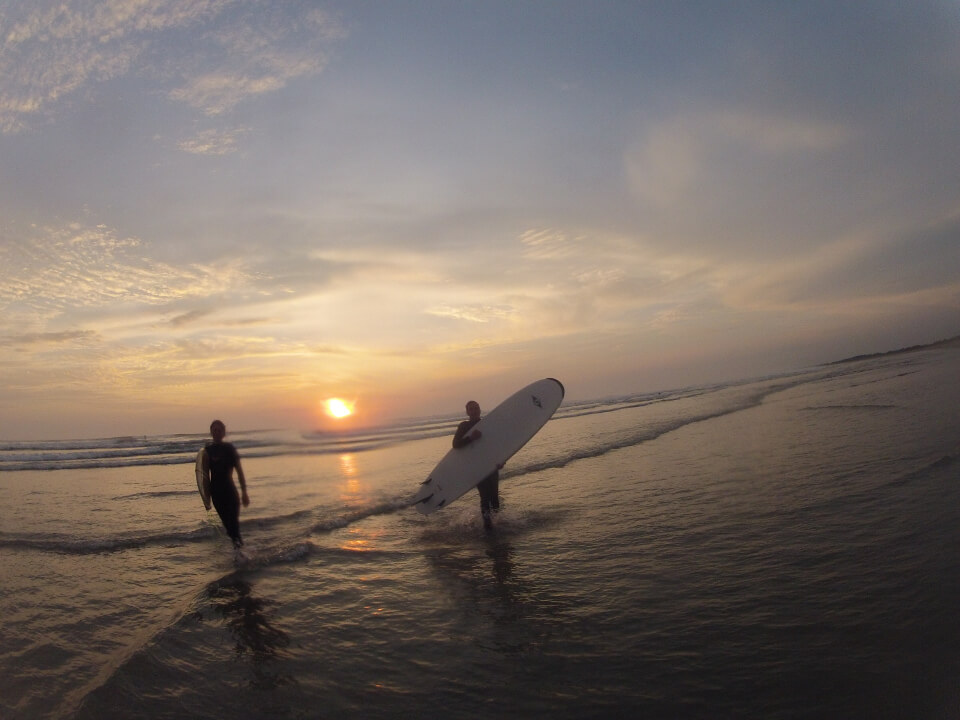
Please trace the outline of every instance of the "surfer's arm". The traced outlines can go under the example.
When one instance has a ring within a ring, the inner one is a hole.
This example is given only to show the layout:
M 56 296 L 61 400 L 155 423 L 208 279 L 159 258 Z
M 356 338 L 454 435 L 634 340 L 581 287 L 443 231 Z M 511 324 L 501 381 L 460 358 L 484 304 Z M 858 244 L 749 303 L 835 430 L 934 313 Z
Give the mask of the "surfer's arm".
M 453 447 L 458 449 L 464 447 L 481 436 L 481 432 L 478 430 L 474 430 L 471 434 L 469 431 L 472 426 L 468 422 L 464 422 L 459 425 L 452 442 Z
M 237 456 L 235 467 L 237 472 L 237 476 L 241 489 L 241 497 L 244 507 L 249 506 L 249 498 L 247 493 L 245 476 L 239 458 Z

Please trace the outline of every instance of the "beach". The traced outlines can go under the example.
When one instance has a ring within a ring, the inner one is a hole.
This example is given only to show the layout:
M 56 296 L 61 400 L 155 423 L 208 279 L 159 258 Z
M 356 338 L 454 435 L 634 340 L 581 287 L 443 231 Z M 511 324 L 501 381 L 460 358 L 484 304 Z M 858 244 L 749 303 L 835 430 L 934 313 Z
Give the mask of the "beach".
M 956 619 L 960 572 L 960 350 L 948 347 L 874 357 L 761 378 L 566 404 L 501 472 L 502 507 L 491 532 L 484 531 L 475 490 L 430 517 L 417 513 L 407 501 L 449 447 L 458 413 L 343 435 L 257 430 L 229 433 L 243 459 L 252 503 L 240 515 L 249 561 L 238 566 L 215 513 L 203 511 L 192 466 L 204 435 L 0 444 L 0 615 L 0 716 L 5 720 L 48 718 L 473 718 L 482 716 L 576 718 L 947 718 L 960 716 L 960 626 Z

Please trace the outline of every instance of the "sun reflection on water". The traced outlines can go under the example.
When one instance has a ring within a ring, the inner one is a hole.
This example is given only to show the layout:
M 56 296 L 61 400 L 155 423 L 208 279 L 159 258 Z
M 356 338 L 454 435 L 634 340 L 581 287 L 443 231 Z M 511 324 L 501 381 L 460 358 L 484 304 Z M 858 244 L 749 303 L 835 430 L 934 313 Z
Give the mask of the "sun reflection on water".
M 361 527 L 352 527 L 347 530 L 347 537 L 341 542 L 340 549 L 356 552 L 370 552 L 378 549 L 377 540 L 383 533 L 378 530 L 365 529 Z
M 339 456 L 341 473 L 348 478 L 355 477 L 358 472 L 354 454 L 343 454 Z
M 356 461 L 356 457 L 352 454 L 341 454 L 339 458 L 339 468 L 340 472 L 339 485 L 340 499 L 348 507 L 355 508 L 369 505 L 372 501 L 372 497 L 369 484 L 363 480 Z

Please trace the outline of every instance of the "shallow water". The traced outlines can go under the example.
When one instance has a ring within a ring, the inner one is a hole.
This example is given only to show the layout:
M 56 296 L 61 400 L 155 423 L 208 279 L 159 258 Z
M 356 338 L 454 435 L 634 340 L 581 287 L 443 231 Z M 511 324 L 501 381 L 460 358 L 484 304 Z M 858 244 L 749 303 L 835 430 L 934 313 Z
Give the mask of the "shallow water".
M 757 381 L 566 406 L 502 473 L 503 508 L 493 533 L 483 532 L 475 493 L 426 518 L 404 504 L 447 447 L 458 417 L 404 427 L 402 442 L 392 433 L 343 440 L 235 435 L 249 480 L 252 505 L 241 518 L 251 560 L 238 568 L 213 513 L 206 517 L 196 494 L 191 459 L 200 438 L 163 439 L 164 453 L 127 450 L 168 464 L 123 465 L 116 455 L 81 468 L 5 470 L 0 481 L 3 638 L 0 642 L 0 718 L 77 717 L 402 717 L 472 718 L 486 712 L 513 717 L 841 717 L 946 718 L 960 716 L 960 630 L 955 619 L 960 571 L 960 395 L 957 350 L 897 355 Z M 3 450 L 25 469 L 65 462 L 61 446 Z

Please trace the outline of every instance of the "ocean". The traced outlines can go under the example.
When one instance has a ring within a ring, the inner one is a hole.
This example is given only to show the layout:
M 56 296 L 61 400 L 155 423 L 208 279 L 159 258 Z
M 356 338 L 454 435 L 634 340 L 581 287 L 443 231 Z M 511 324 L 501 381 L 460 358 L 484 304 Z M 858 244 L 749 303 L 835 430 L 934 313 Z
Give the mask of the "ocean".
M 483 530 L 476 491 L 432 516 L 422 516 L 406 503 L 449 446 L 460 413 L 361 432 L 332 435 L 267 430 L 229 433 L 242 456 L 252 502 L 240 517 L 250 561 L 239 567 L 215 513 L 202 510 L 192 462 L 205 434 L 0 444 L 0 718 L 453 718 L 960 718 L 960 350 L 939 348 L 868 358 L 769 377 L 562 405 L 555 417 L 502 471 L 502 508 L 490 533 Z M 490 409 L 503 398 L 480 398 Z

